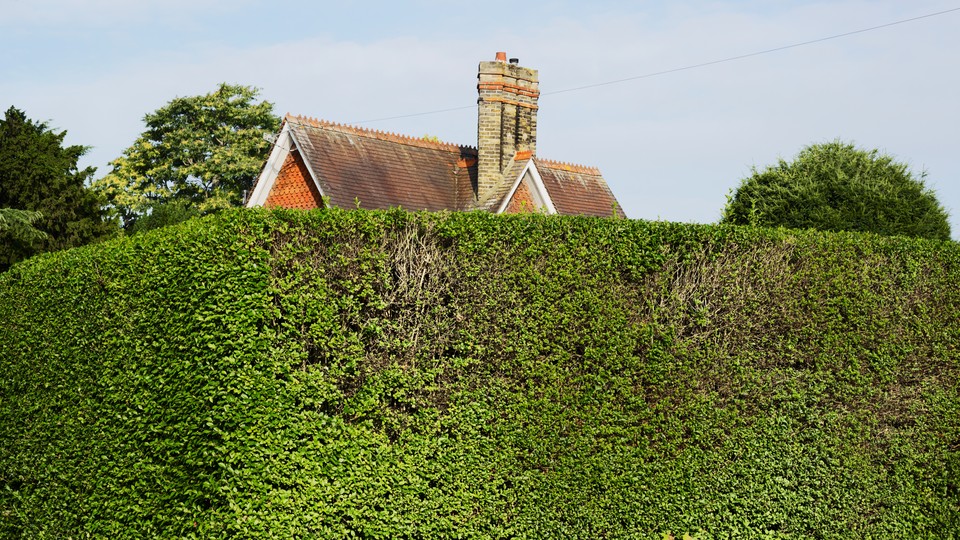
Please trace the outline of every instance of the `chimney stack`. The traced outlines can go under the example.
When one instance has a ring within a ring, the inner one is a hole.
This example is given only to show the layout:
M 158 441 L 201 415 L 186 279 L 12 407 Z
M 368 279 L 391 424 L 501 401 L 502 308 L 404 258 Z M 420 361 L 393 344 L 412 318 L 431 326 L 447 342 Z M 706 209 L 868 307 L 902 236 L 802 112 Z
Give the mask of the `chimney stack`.
M 535 155 L 536 145 L 537 102 L 539 94 L 538 71 L 519 66 L 519 60 L 513 57 L 507 62 L 506 52 L 497 52 L 495 61 L 480 61 L 478 75 L 478 164 L 477 197 L 481 200 L 500 184 L 504 170 L 517 152 L 528 151 Z

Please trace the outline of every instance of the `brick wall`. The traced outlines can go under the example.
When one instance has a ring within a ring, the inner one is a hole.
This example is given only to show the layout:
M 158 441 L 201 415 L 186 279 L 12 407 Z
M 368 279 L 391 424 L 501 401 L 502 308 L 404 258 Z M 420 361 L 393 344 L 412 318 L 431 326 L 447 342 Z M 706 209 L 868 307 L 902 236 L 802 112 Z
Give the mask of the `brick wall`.
M 266 207 L 276 207 L 309 209 L 322 207 L 322 199 L 312 180 L 310 180 L 309 173 L 303 160 L 299 153 L 294 151 L 289 153 L 279 173 L 264 205 Z
M 498 53 L 498 60 L 479 63 L 478 75 L 478 198 L 483 199 L 485 194 L 496 188 L 501 179 L 503 171 L 516 152 L 523 151 L 535 152 L 536 142 L 537 102 L 539 94 L 538 71 L 506 62 L 505 53 Z
M 536 205 L 532 195 L 528 181 L 525 178 L 519 185 L 511 198 L 504 211 L 505 214 L 530 213 L 535 213 L 540 210 Z

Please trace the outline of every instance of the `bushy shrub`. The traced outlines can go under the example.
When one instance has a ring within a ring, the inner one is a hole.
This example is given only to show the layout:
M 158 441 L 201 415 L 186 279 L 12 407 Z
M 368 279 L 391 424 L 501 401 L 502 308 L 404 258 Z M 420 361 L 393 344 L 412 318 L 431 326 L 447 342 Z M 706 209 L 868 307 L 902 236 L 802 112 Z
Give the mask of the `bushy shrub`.
M 800 229 L 808 228 L 831 231 L 857 231 L 945 240 L 951 239 L 947 213 L 925 181 L 925 172 L 916 178 L 906 165 L 874 150 L 866 151 L 839 141 L 805 147 L 791 163 L 781 160 L 778 165 L 756 171 L 742 182 L 727 204 L 721 222 L 742 225 L 777 226 Z

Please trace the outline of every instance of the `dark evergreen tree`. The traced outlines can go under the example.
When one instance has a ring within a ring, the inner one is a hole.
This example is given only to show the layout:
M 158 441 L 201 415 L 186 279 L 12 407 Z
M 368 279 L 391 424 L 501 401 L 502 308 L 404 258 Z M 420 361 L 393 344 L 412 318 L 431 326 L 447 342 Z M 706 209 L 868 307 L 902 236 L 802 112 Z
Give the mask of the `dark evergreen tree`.
M 791 163 L 780 159 L 779 165 L 759 171 L 755 169 L 750 177 L 743 180 L 724 210 L 721 223 L 842 231 L 870 232 L 885 235 L 907 236 L 946 240 L 951 239 L 948 215 L 934 193 L 925 183 L 925 172 L 916 177 L 905 165 L 875 150 L 865 151 L 839 140 L 805 147 Z
M 78 169 L 78 160 L 88 149 L 82 145 L 63 146 L 66 131 L 56 133 L 44 122 L 30 121 L 22 111 L 10 106 L 0 124 L 0 208 L 28 211 L 31 218 L 29 225 L 44 234 L 24 234 L 16 227 L 0 227 L 0 271 L 6 270 L 11 264 L 37 253 L 79 246 L 116 233 L 118 229 L 115 223 L 104 219 L 101 200 L 86 184 L 96 170 L 92 167 Z
M 149 208 L 149 212 L 137 218 L 133 225 L 127 233 L 136 234 L 180 223 L 201 215 L 199 210 L 195 207 L 189 205 L 187 201 L 176 199 L 155 204 Z

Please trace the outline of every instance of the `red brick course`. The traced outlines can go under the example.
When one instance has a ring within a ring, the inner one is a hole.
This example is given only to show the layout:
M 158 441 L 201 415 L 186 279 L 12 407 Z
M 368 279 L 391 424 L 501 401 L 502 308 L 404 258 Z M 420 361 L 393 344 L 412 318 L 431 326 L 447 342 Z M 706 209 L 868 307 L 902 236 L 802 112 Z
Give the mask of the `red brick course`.
M 272 189 L 264 205 L 268 208 L 273 207 L 308 209 L 319 208 L 323 206 L 321 195 L 310 178 L 309 173 L 303 160 L 298 152 L 290 152 L 287 157 L 280 171 Z
M 510 201 L 504 210 L 505 214 L 530 213 L 535 213 L 540 210 L 536 205 L 533 198 L 528 181 L 525 178 L 518 186 Z

